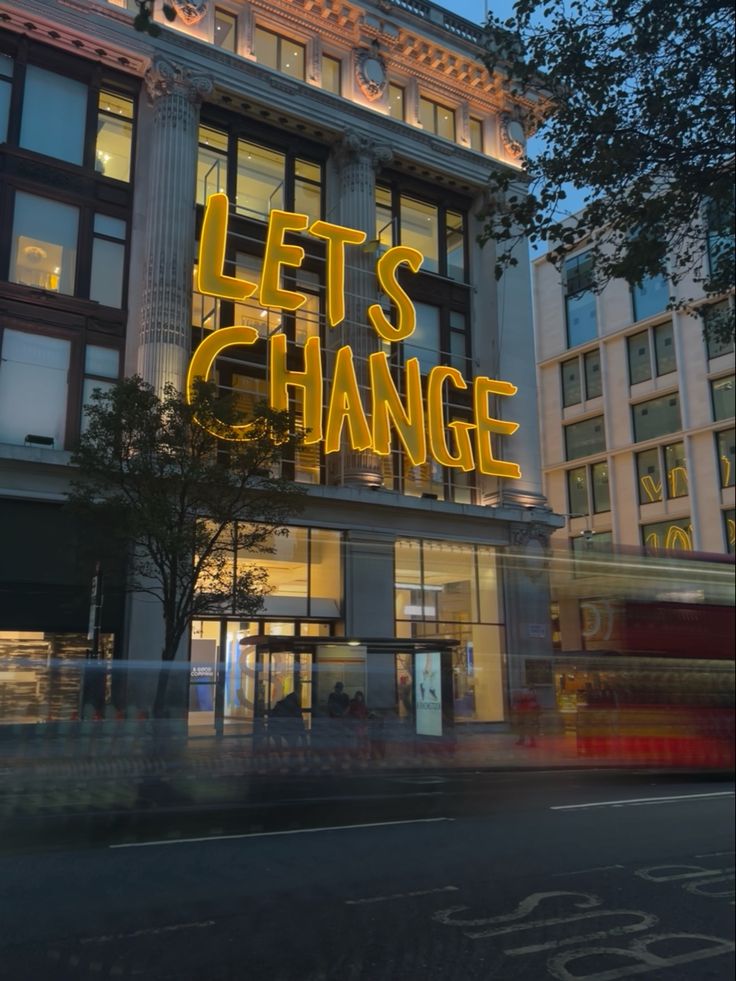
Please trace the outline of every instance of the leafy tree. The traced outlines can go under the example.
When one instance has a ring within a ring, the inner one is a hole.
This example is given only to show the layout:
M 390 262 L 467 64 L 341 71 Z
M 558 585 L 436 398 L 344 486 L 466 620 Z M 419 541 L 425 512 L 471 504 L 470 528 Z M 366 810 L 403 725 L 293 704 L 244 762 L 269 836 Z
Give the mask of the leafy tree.
M 138 8 L 138 12 L 133 22 L 135 30 L 155 37 L 160 34 L 160 27 L 154 22 L 154 13 L 156 0 L 135 0 L 136 7 Z M 164 15 L 169 22 L 173 22 L 177 17 L 177 13 L 174 7 L 170 4 L 162 2 L 162 11 Z
M 691 274 L 706 294 L 719 295 L 734 288 L 734 80 L 733 71 L 736 22 L 732 0 L 517 0 L 511 20 L 488 19 L 485 58 L 488 68 L 506 73 L 511 91 L 528 99 L 528 123 L 539 128 L 541 149 L 526 156 L 522 176 L 499 172 L 492 176 L 483 239 L 498 241 L 496 278 L 515 261 L 510 248 L 523 238 L 551 244 L 549 259 L 559 265 L 570 248 L 590 242 L 599 289 L 614 276 L 638 285 L 647 277 L 667 273 L 675 284 Z M 586 192 L 582 212 L 572 218 L 561 214 L 567 186 Z M 733 333 L 732 316 L 718 332 Z
M 97 539 L 105 539 L 114 553 L 128 550 L 128 589 L 150 594 L 160 603 L 164 627 L 162 662 L 171 662 L 192 618 L 227 612 L 247 618 L 259 611 L 268 590 L 266 570 L 256 565 L 239 563 L 233 578 L 234 555 L 269 549 L 271 535 L 285 533 L 285 523 L 301 506 L 303 493 L 288 481 L 271 475 L 283 459 L 293 454 L 301 435 L 291 431 L 287 414 L 273 411 L 263 402 L 246 415 L 231 398 L 219 398 L 214 384 L 196 381 L 191 404 L 169 383 L 161 397 L 138 376 L 124 380 L 108 391 L 94 390 L 87 415 L 87 424 L 71 460 L 77 470 L 68 499 L 73 509 L 87 520 Z M 153 713 L 161 715 L 170 672 L 164 667 L 160 672 Z M 237 440 L 234 427 L 247 425 L 249 438 Z

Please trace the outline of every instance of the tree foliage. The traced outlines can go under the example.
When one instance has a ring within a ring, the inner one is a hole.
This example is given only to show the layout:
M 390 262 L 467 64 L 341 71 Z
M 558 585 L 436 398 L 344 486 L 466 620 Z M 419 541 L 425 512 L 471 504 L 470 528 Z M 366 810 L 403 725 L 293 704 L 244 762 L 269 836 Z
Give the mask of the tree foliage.
M 517 0 L 511 20 L 488 19 L 485 61 L 489 69 L 506 73 L 511 91 L 523 97 L 546 91 L 530 112 L 543 148 L 528 154 L 523 165 L 523 180 L 507 172 L 492 175 L 483 239 L 498 242 L 497 277 L 513 262 L 511 247 L 523 238 L 550 244 L 549 258 L 559 265 L 567 251 L 583 243 L 591 243 L 599 289 L 615 276 L 637 285 L 649 276 L 667 274 L 675 285 L 690 275 L 707 294 L 718 295 L 733 290 L 734 178 L 734 6 L 728 0 Z M 566 186 L 585 192 L 583 210 L 571 218 L 562 213 Z
M 148 34 L 156 38 L 160 33 L 160 27 L 154 22 L 154 13 L 156 0 L 134 0 L 138 11 L 134 20 L 134 27 L 137 31 Z M 174 21 L 177 16 L 175 8 L 170 4 L 162 2 L 162 11 L 166 19 L 170 22 Z
M 285 533 L 285 522 L 300 509 L 303 491 L 277 475 L 282 459 L 292 457 L 301 435 L 291 431 L 287 413 L 276 412 L 261 402 L 246 416 L 231 399 L 218 398 L 215 385 L 198 381 L 191 404 L 170 384 L 161 397 L 139 377 L 125 379 L 108 391 L 94 390 L 88 410 L 86 427 L 71 460 L 78 470 L 69 495 L 71 506 L 105 537 L 113 551 L 128 552 L 128 588 L 150 594 L 161 604 L 164 626 L 163 661 L 172 661 L 191 618 L 228 613 L 248 618 L 261 608 L 268 586 L 266 571 L 258 565 L 241 561 L 248 552 L 270 550 L 271 535 Z M 250 426 L 247 440 L 234 440 L 234 426 Z M 239 559 L 234 577 L 235 557 Z

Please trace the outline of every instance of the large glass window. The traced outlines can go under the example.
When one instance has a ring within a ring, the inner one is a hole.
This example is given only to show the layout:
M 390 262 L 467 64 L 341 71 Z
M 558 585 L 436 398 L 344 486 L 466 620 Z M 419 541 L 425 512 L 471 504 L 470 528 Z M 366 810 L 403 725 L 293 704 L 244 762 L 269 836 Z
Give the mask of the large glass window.
M 237 211 L 260 219 L 266 219 L 272 209 L 283 209 L 285 205 L 284 194 L 285 154 L 242 140 L 238 140 L 236 204 Z
M 464 218 L 459 212 L 447 211 L 445 215 L 445 248 L 448 278 L 461 282 L 465 282 L 465 241 Z
M 82 432 L 86 428 L 87 422 L 86 408 L 90 402 L 92 392 L 98 389 L 102 391 L 109 391 L 118 380 L 120 355 L 117 349 L 94 345 L 86 345 L 85 356 L 82 415 L 81 424 Z
M 667 476 L 667 495 L 670 500 L 686 496 L 689 494 L 687 464 L 685 454 L 685 447 L 683 441 L 664 446 L 665 468 Z
M 606 461 L 591 465 L 592 477 L 593 505 L 593 513 L 604 513 L 611 511 L 610 502 L 610 495 L 608 473 L 608 464 Z
M 735 413 L 734 390 L 734 374 L 711 382 L 711 388 L 713 408 L 713 415 L 715 422 L 733 417 Z
M 441 363 L 440 348 L 440 308 L 424 303 L 415 303 L 416 315 L 416 328 L 410 339 L 403 342 L 404 364 L 410 358 L 415 357 L 419 359 L 422 374 L 427 374 L 431 368 Z
M 228 138 L 225 132 L 204 126 L 200 126 L 198 140 L 196 203 L 202 205 L 206 204 L 208 197 L 214 193 L 227 193 L 228 152 Z
M 581 516 L 588 515 L 592 512 L 596 514 L 610 512 L 610 497 L 607 460 L 586 467 L 584 466 L 568 471 L 568 498 L 569 514 L 573 516 Z
M 322 213 L 321 198 L 322 170 L 321 165 L 298 158 L 294 162 L 294 208 L 295 212 L 307 215 L 311 222 L 319 219 Z
M 258 62 L 292 77 L 304 80 L 305 50 L 304 45 L 260 27 L 256 27 L 254 34 L 254 47 L 256 58 Z
M 45 290 L 73 295 L 75 291 L 75 281 L 79 209 L 59 202 L 18 191 L 15 196 L 10 273 L 10 281 Z
M 400 205 L 401 244 L 409 246 L 419 250 L 425 258 L 421 269 L 431 272 L 439 272 L 438 210 L 437 206 L 430 204 L 402 195 Z
M 90 299 L 107 306 L 120 308 L 122 304 L 122 298 L 125 255 L 126 223 L 121 220 L 97 213 L 94 219 L 90 290 Z
M 662 501 L 662 486 L 659 449 L 657 447 L 636 454 L 637 472 L 640 504 Z
M 681 429 L 681 424 L 679 396 L 676 392 L 670 395 L 657 398 L 632 406 L 632 411 L 635 443 L 677 431 Z
M 655 366 L 657 377 L 676 371 L 676 361 L 674 344 L 673 327 L 672 322 L 654 327 Z
M 83 163 L 85 130 L 88 94 L 87 86 L 83 83 L 29 64 L 26 71 L 19 146 L 78 165 Z
M 424 97 L 420 97 L 419 115 L 422 128 L 431 133 L 449 140 L 455 141 L 455 114 L 454 110 Z
M 483 125 L 481 120 L 471 117 L 469 118 L 469 140 L 471 149 L 475 150 L 479 152 L 483 152 Z
M 700 312 L 703 319 L 708 358 L 713 359 L 732 352 L 734 348 L 733 336 L 722 339 L 720 330 L 717 337 L 714 332 L 734 318 L 729 302 L 725 300 L 702 308 Z
M 736 509 L 731 508 L 723 512 L 724 530 L 726 542 L 726 549 L 729 554 L 734 554 L 736 551 Z
M 133 101 L 129 98 L 104 90 L 99 93 L 95 166 L 96 171 L 110 178 L 126 182 L 130 180 L 130 176 L 133 130 Z
M 587 476 L 587 468 L 583 466 L 571 470 L 567 472 L 568 482 L 568 508 L 570 515 L 575 516 L 589 515 Z
M 578 404 L 582 401 L 582 392 L 580 362 L 577 357 L 561 363 L 562 381 L 563 407 L 567 407 Z
M 642 536 L 642 545 L 654 551 L 663 550 L 672 550 L 689 551 L 693 549 L 692 536 L 692 526 L 689 518 L 682 518 L 647 524 L 643 525 L 641 530 Z
M 581 403 L 585 399 L 591 399 L 602 395 L 602 383 L 600 359 L 600 351 L 596 349 L 585 354 L 582 358 L 576 357 L 563 362 L 561 366 L 562 380 L 563 406 L 567 407 Z
M 627 340 L 630 383 L 633 385 L 651 379 L 652 373 L 648 330 L 631 336 Z
M 667 279 L 660 275 L 645 278 L 641 284 L 635 285 L 632 289 L 632 297 L 634 309 L 634 319 L 638 321 L 653 316 L 665 310 L 669 301 L 669 285 Z
M 567 341 L 568 347 L 573 347 L 594 339 L 597 335 L 596 304 L 596 298 L 592 291 L 588 290 L 576 294 L 566 296 L 566 303 Z
M 41 437 L 36 443 L 62 449 L 65 442 L 71 344 L 70 340 L 6 328 L 2 335 L 2 348 L 0 360 L 0 442 L 21 445 L 30 437 Z M 51 442 L 45 445 L 41 440 Z
M 586 398 L 591 399 L 602 395 L 602 380 L 600 354 L 600 350 L 596 349 L 589 352 L 584 355 L 584 370 L 586 394 Z
M 689 492 L 687 466 L 684 443 L 678 442 L 640 452 L 636 456 L 640 504 L 662 501 L 664 492 L 668 500 L 687 496 Z M 666 482 L 662 483 L 662 473 L 666 474 Z
M 579 422 L 567 425 L 565 429 L 566 459 L 571 460 L 601 452 L 606 450 L 604 423 L 602 415 Z
M 716 433 L 717 450 L 719 464 L 720 482 L 721 489 L 734 486 L 736 475 L 736 430 L 733 428 Z

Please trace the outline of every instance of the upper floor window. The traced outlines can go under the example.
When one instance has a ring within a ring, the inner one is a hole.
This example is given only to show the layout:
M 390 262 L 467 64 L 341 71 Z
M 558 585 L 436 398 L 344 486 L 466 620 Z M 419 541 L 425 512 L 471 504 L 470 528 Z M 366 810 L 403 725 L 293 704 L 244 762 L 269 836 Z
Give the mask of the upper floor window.
M 19 143 L 21 147 L 81 166 L 84 159 L 84 142 L 87 107 L 88 89 L 84 83 L 30 64 L 26 68 Z
M 211 194 L 216 193 L 227 193 L 228 181 L 228 137 L 227 133 L 205 126 L 199 126 L 196 189 L 196 203 L 204 205 Z
M 481 120 L 470 116 L 469 123 L 469 141 L 471 149 L 479 152 L 483 152 L 483 124 Z
M 233 53 L 236 53 L 237 33 L 237 17 L 234 15 L 220 8 L 215 8 L 215 21 L 214 42 L 216 46 Z
M 437 204 L 419 200 L 402 193 L 398 198 L 399 235 L 401 244 L 418 249 L 425 258 L 421 270 L 436 273 L 459 282 L 464 282 L 466 274 L 466 234 L 465 219 L 462 213 Z M 377 230 L 382 245 L 396 244 L 393 234 L 393 217 L 396 213 L 396 202 L 392 197 L 390 189 L 377 187 L 377 225 L 379 220 L 383 223 Z
M 724 527 L 726 543 L 726 549 L 729 554 L 736 552 L 736 509 L 732 508 L 723 512 Z
M 706 210 L 707 230 L 707 247 L 710 277 L 716 287 L 724 289 L 731 285 L 734 245 L 734 193 L 731 187 L 729 197 L 719 202 L 710 201 Z
M 693 549 L 692 532 L 692 525 L 689 517 L 675 519 L 643 525 L 641 529 L 642 539 L 642 544 L 646 547 L 655 551 L 662 549 L 689 551 Z
M 284 152 L 241 139 L 237 140 L 236 211 L 264 221 L 273 209 L 292 209 L 305 214 L 312 220 L 320 219 L 322 207 L 322 168 L 320 164 L 300 157 L 294 158 Z
M 600 354 L 599 348 L 582 355 L 568 360 L 562 363 L 561 367 L 562 381 L 563 407 L 568 407 L 580 403 L 585 399 L 591 399 L 602 395 L 602 384 Z
M 605 451 L 606 447 L 604 423 L 602 415 L 593 418 L 570 424 L 564 427 L 565 435 L 566 459 L 571 460 Z
M 454 110 L 424 97 L 420 97 L 419 115 L 422 128 L 443 138 L 454 141 L 456 136 L 455 125 L 455 114 Z
M 632 385 L 648 380 L 655 376 L 659 376 L 676 371 L 676 363 L 672 322 L 669 322 L 631 336 L 627 340 L 630 383 Z
M 305 46 L 288 38 L 277 34 L 257 26 L 254 33 L 254 49 L 257 61 L 261 64 L 279 71 L 294 78 L 304 80 L 305 74 Z
M 573 347 L 593 339 L 597 336 L 596 299 L 593 290 L 594 283 L 592 257 L 590 251 L 565 260 L 564 275 L 566 295 L 565 300 L 567 332 L 567 347 Z
M 703 321 L 708 359 L 714 359 L 734 351 L 733 335 L 723 339 L 723 331 L 718 329 L 732 322 L 734 315 L 728 300 L 724 300 L 717 303 L 702 307 L 700 311 Z
M 608 475 L 608 464 L 606 460 L 592 465 L 580 467 L 568 471 L 568 508 L 571 516 L 583 516 L 591 513 L 603 513 L 611 511 Z
M 634 433 L 634 441 L 639 442 L 677 431 L 682 428 L 681 423 L 679 396 L 678 392 L 673 394 L 646 401 L 632 406 L 632 410 Z
M 95 166 L 96 171 L 110 178 L 126 182 L 130 180 L 131 159 L 133 132 L 133 101 L 129 98 L 103 89 L 99 95 L 98 106 Z
M 334 93 L 340 95 L 342 91 L 342 79 L 341 64 L 340 60 L 327 55 L 322 55 L 322 88 Z
M 403 87 L 394 83 L 389 83 L 388 90 L 388 98 L 389 114 L 392 118 L 405 121 L 405 91 Z
M 632 286 L 632 299 L 634 310 L 634 317 L 636 321 L 646 319 L 664 311 L 669 301 L 669 285 L 667 279 L 661 275 L 656 276 L 646 277 L 641 283 Z
M 734 374 L 726 377 L 711 381 L 711 389 L 713 409 L 713 418 L 716 421 L 733 417 L 735 413 L 734 396 Z

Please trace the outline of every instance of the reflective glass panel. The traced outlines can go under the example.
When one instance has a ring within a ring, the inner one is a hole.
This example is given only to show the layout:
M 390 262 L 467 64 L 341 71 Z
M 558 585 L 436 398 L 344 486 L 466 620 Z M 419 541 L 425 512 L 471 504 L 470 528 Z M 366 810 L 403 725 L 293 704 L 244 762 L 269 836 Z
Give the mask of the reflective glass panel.
M 634 320 L 642 320 L 661 312 L 666 309 L 669 299 L 669 284 L 665 277 L 660 275 L 652 277 L 648 277 L 639 285 L 635 285 L 632 289 L 632 296 L 634 308 Z
M 73 295 L 75 287 L 77 241 L 79 210 L 71 206 L 18 191 L 15 196 L 10 281 L 50 291 Z
M 338 617 L 342 609 L 342 579 L 341 534 L 335 531 L 313 528 L 310 532 L 310 610 L 309 615 L 313 617 Z
M 22 445 L 29 434 L 53 439 L 53 448 L 60 449 L 64 448 L 71 344 L 69 340 L 5 328 L 3 333 L 0 361 L 0 443 Z
M 90 286 L 90 299 L 110 307 L 120 308 L 122 304 L 123 279 L 125 256 L 125 246 L 121 243 L 95 237 L 93 241 Z
M 402 195 L 400 205 L 401 244 L 415 248 L 425 257 L 422 266 L 423 271 L 439 272 L 438 241 L 438 208 L 434 205 L 425 203 Z
M 713 332 L 718 328 L 731 322 L 734 315 L 727 300 L 701 308 L 701 312 L 704 324 L 704 331 L 706 339 L 708 358 L 713 359 L 732 352 L 734 348 L 734 341 L 732 336 L 722 339 Z
M 228 12 L 215 7 L 215 21 L 214 44 L 218 47 L 234 53 L 236 49 L 237 18 Z
M 711 382 L 714 421 L 717 421 L 733 417 L 735 413 L 734 390 L 734 375 L 733 375 Z
M 589 515 L 587 483 L 587 471 L 586 467 L 579 467 L 567 472 L 568 483 L 568 506 L 570 515 L 574 516 Z
M 14 64 L 12 59 L 7 55 L 0 53 L 0 144 L 6 142 L 10 103 L 12 91 L 12 81 Z
M 675 393 L 632 406 L 632 411 L 634 426 L 634 440 L 637 442 L 678 431 L 681 427 L 679 395 Z
M 577 357 L 564 362 L 561 364 L 562 382 L 563 406 L 567 407 L 581 403 L 581 386 L 579 358 Z
M 226 133 L 208 127 L 200 126 L 199 131 L 199 141 L 197 161 L 197 172 L 196 203 L 202 205 L 206 204 L 208 197 L 214 193 L 227 193 L 227 158 L 228 138 Z
M 591 399 L 602 395 L 602 379 L 600 359 L 600 351 L 597 349 L 584 355 L 584 364 L 585 380 L 586 398 Z
M 469 121 L 469 137 L 471 149 L 481 152 L 483 151 L 483 139 L 482 122 L 479 120 L 471 117 Z
M 667 477 L 667 495 L 670 500 L 689 495 L 688 477 L 684 443 L 678 443 L 665 446 L 664 450 L 665 458 L 665 466 Z
M 635 384 L 652 378 L 648 330 L 627 338 L 630 384 Z
M 322 88 L 339 95 L 341 94 L 341 62 L 337 59 L 323 54 L 322 61 Z
M 590 290 L 566 296 L 566 310 L 568 347 L 573 347 L 593 339 L 597 336 L 596 303 L 596 297 Z
M 689 517 L 677 520 L 671 520 L 642 525 L 642 543 L 648 548 L 654 550 L 673 550 L 688 551 L 692 550 L 692 528 Z
M 26 71 L 19 146 L 78 165 L 83 164 L 84 144 L 88 91 L 86 84 L 29 64 Z
M 716 437 L 720 476 L 720 486 L 723 488 L 734 486 L 736 475 L 736 432 L 733 428 L 718 433 Z
M 608 473 L 608 462 L 602 462 L 593 465 L 591 469 L 592 473 L 593 509 L 595 514 L 608 512 L 611 510 L 610 503 L 610 497 Z
M 600 416 L 565 426 L 566 459 L 571 460 L 606 450 L 603 417 Z
M 238 162 L 236 200 L 236 207 L 239 212 L 261 219 L 266 219 L 272 209 L 284 209 L 284 188 L 285 158 L 283 154 L 243 140 L 238 140 Z
M 736 510 L 732 508 L 723 512 L 724 524 L 724 529 L 726 541 L 726 549 L 729 554 L 734 554 L 736 551 Z
M 85 349 L 85 374 L 102 376 L 108 378 L 117 379 L 119 371 L 119 353 L 117 349 L 88 344 Z
M 446 211 L 446 246 L 447 276 L 455 281 L 464 282 L 465 278 L 465 246 L 464 223 L 462 214 L 450 211 Z
M 276 70 L 279 68 L 278 59 L 278 36 L 269 31 L 256 27 L 254 33 L 254 52 L 258 63 Z
M 133 101 L 129 98 L 104 90 L 100 92 L 98 106 L 95 170 L 107 177 L 125 182 L 129 181 L 130 176 L 133 130 Z
M 672 322 L 657 326 L 654 330 L 654 337 L 655 355 L 657 375 L 659 376 L 676 371 L 676 362 Z
M 640 505 L 663 500 L 659 453 L 659 448 L 653 448 L 636 454 L 639 499 Z
M 442 542 L 424 541 L 423 546 L 425 602 L 435 607 L 437 617 L 430 615 L 427 619 L 438 619 L 448 622 L 477 622 L 479 618 L 475 569 L 474 549 L 472 545 Z
M 403 348 L 404 364 L 412 357 L 418 357 L 422 374 L 427 374 L 432 367 L 440 364 L 440 311 L 438 307 L 422 303 L 415 303 L 417 321 L 415 330 L 410 339 L 403 342 Z
M 394 84 L 389 84 L 389 92 L 388 96 L 389 102 L 389 113 L 392 118 L 403 121 L 405 117 L 404 102 L 404 88 Z

